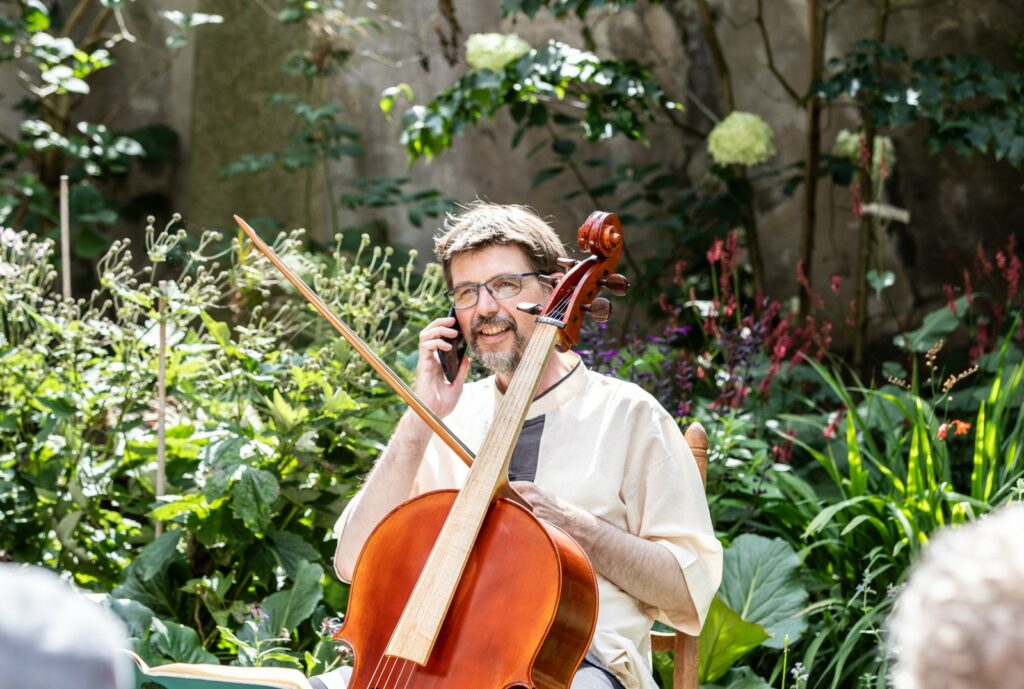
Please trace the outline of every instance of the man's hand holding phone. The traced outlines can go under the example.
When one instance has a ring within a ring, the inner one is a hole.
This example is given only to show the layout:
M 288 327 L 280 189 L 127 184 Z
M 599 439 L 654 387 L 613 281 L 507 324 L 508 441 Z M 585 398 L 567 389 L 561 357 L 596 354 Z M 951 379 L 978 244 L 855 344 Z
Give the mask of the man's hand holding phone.
M 449 311 L 449 315 L 432 321 L 420 334 L 418 362 L 414 390 L 419 398 L 439 417 L 443 418 L 451 412 L 462 393 L 462 389 L 470 364 L 469 358 L 464 356 L 466 346 L 453 311 Z M 446 359 L 446 365 L 441 363 L 442 358 Z M 450 367 L 446 373 L 445 366 Z

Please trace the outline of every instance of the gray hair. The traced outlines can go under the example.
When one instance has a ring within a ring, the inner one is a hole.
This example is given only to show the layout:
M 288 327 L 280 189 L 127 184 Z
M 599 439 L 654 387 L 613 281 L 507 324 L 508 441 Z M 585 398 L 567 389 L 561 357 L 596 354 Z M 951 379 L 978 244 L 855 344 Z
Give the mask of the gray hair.
M 74 687 L 78 689 L 126 689 L 132 685 L 131 660 L 117 649 L 128 647 L 123 626 L 114 614 L 76 592 L 53 573 L 36 567 L 23 567 L 12 564 L 0 564 L 0 674 L 0 689 L 16 689 L 56 687 Z
M 1024 539 L 1024 504 L 1000 509 L 966 526 L 944 529 L 934 537 L 900 595 L 889 623 L 891 644 L 897 661 L 893 673 L 895 689 L 1024 689 Z
M 549 274 L 559 271 L 557 259 L 565 256 L 565 250 L 554 229 L 533 211 L 525 206 L 495 204 L 482 201 L 476 201 L 467 205 L 461 213 L 447 215 L 442 233 L 435 238 L 435 256 L 442 266 L 448 287 L 452 285 L 450 263 L 456 255 L 493 246 L 512 245 L 521 247 L 535 272 Z

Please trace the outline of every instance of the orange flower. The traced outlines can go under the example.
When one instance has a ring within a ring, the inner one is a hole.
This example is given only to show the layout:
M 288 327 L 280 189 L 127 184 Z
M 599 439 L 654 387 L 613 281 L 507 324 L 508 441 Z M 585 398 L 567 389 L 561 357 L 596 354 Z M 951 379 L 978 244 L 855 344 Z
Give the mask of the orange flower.
M 944 423 L 940 425 L 936 434 L 938 439 L 946 439 L 951 429 L 955 436 L 962 436 L 967 435 L 972 427 L 972 424 L 958 419 L 955 419 L 948 423 Z
M 957 436 L 962 436 L 968 434 L 973 424 L 960 420 L 956 419 L 951 422 L 951 424 L 954 428 L 954 434 Z

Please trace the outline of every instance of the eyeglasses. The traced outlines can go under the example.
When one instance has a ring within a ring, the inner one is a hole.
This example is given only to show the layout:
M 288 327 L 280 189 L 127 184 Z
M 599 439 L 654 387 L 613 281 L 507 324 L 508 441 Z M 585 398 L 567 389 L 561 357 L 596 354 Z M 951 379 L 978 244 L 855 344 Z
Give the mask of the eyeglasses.
M 464 309 L 469 308 L 477 304 L 481 287 L 485 288 L 494 300 L 502 300 L 512 297 L 521 292 L 523 285 L 523 278 L 540 275 L 540 272 L 527 272 L 525 273 L 498 275 L 483 283 L 462 285 L 449 290 L 445 294 L 455 309 Z

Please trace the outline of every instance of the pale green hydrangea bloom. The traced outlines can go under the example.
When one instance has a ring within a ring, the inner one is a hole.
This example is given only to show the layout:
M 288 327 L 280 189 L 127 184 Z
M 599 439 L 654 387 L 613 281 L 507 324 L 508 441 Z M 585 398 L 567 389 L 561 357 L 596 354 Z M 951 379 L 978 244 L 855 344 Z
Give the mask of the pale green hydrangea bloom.
M 500 72 L 508 63 L 517 59 L 531 50 L 530 44 L 514 34 L 487 33 L 470 35 L 466 43 L 466 59 L 470 67 L 474 69 L 489 69 L 495 72 Z
M 852 132 L 846 129 L 842 129 L 838 133 L 832 148 L 832 155 L 849 158 L 855 164 L 860 165 L 861 133 L 856 131 Z M 885 170 L 892 170 L 896 161 L 895 146 L 891 138 L 887 136 L 875 136 L 874 143 L 874 149 L 872 153 L 872 179 L 877 181 L 881 162 L 885 160 Z
M 751 166 L 765 162 L 775 154 L 772 130 L 766 122 L 755 114 L 735 111 L 714 127 L 708 138 L 708 152 L 718 165 L 740 165 Z

